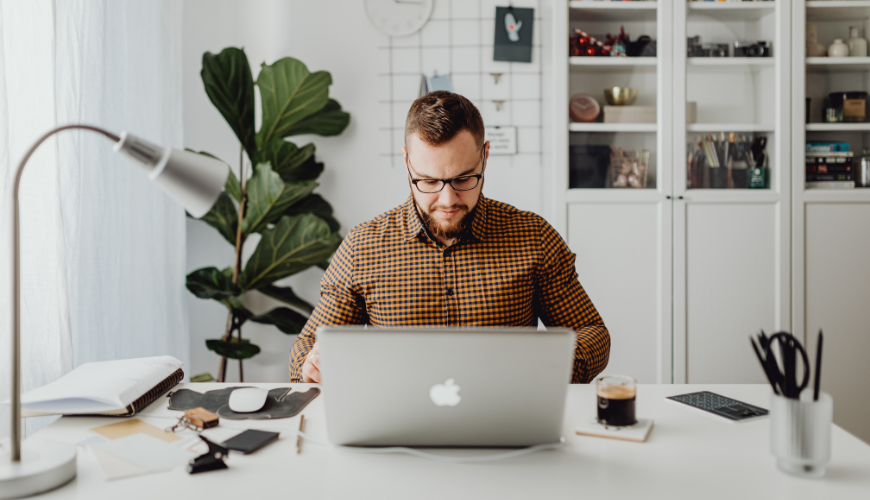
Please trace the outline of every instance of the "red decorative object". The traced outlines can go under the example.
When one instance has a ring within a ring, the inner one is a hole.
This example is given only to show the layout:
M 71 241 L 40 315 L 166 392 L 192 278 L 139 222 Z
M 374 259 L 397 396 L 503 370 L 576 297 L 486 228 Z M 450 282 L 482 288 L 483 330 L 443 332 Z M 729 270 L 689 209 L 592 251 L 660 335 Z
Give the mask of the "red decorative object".
M 594 56 L 627 57 L 624 51 L 624 42 L 627 38 L 623 29 L 618 37 L 612 38 L 608 33 L 608 42 L 613 41 L 619 42 L 623 51 L 617 50 L 609 43 L 605 43 L 581 30 L 575 29 L 574 34 L 569 41 L 569 52 L 571 56 Z

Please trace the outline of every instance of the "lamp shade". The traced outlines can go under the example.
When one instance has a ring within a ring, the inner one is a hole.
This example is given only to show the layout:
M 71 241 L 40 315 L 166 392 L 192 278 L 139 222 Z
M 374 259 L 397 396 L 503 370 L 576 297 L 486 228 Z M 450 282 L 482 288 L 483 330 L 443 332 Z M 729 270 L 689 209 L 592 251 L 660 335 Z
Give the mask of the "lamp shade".
M 132 135 L 123 132 L 113 149 L 117 152 L 121 152 L 137 160 L 147 171 L 150 179 L 158 185 L 172 198 L 184 207 L 192 217 L 201 218 L 211 209 L 222 191 L 229 173 L 229 166 L 219 160 L 195 153 L 166 147 L 162 148 Z

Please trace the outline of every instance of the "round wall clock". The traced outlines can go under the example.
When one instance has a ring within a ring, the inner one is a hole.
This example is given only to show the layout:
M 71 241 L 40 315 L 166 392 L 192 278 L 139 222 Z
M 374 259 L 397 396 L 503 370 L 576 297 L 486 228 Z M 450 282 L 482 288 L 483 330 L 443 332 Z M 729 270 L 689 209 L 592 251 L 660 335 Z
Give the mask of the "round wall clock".
M 432 13 L 434 6 L 434 0 L 365 0 L 365 7 L 367 15 L 371 23 L 384 33 L 390 36 L 399 37 L 410 35 L 417 32 L 425 25 Z

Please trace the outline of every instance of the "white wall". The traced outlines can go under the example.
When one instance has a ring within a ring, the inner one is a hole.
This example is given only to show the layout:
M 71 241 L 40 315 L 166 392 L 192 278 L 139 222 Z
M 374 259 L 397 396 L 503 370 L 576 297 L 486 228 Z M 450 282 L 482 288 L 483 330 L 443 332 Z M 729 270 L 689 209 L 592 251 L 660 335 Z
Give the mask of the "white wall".
M 383 158 L 382 106 L 378 106 L 383 78 L 379 78 L 379 49 L 391 41 L 367 21 L 363 0 L 333 0 L 328 3 L 308 0 L 185 0 L 183 26 L 184 127 L 186 147 L 208 151 L 237 166 L 239 153 L 237 140 L 204 92 L 199 74 L 204 51 L 216 53 L 228 46 L 243 46 L 252 65 L 255 79 L 261 62 L 291 56 L 304 61 L 310 70 L 329 70 L 334 82 L 329 92 L 352 116 L 349 128 L 336 138 L 294 137 L 296 144 L 316 143 L 318 159 L 326 164 L 319 191 L 334 206 L 337 218 L 342 224 L 342 232 L 403 202 L 409 193 L 400 159 Z M 540 156 L 529 155 L 526 162 L 506 157 L 493 157 L 488 165 L 485 194 L 527 210 L 540 211 L 544 200 Z M 246 324 L 242 334 L 263 348 L 263 352 L 245 366 L 246 381 L 287 381 L 288 356 L 294 339 L 269 326 Z M 219 304 L 188 296 L 190 324 L 191 358 L 190 375 L 208 371 L 216 376 L 218 357 L 205 349 L 204 340 L 222 335 L 227 311 Z M 232 264 L 232 249 L 213 229 L 201 222 L 188 220 L 188 271 L 211 265 L 221 267 Z M 286 281 L 299 295 L 315 303 L 322 271 L 314 268 Z M 436 0 L 436 15 L 446 15 L 473 0 Z M 482 11 L 494 11 L 494 4 L 507 5 L 508 1 L 479 0 Z M 272 306 L 265 298 L 249 306 L 258 313 Z M 238 380 L 237 364 L 232 362 L 227 380 Z M 512 3 L 516 6 L 537 6 L 538 0 Z M 249 254 L 255 246 L 255 240 L 245 245 Z

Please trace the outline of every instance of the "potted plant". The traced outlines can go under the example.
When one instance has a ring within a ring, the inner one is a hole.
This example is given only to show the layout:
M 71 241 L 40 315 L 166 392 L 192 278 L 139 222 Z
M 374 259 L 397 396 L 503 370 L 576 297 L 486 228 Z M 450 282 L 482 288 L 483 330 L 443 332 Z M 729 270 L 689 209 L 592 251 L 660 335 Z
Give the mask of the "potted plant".
M 226 327 L 222 338 L 206 340 L 206 347 L 221 357 L 216 381 L 225 382 L 227 359 L 239 360 L 240 382 L 243 378 L 242 360 L 251 358 L 260 352 L 260 348 L 241 336 L 241 327 L 247 321 L 272 324 L 286 334 L 299 334 L 314 307 L 296 295 L 291 288 L 275 286 L 276 281 L 314 266 L 324 268 L 342 240 L 330 204 L 314 192 L 324 165 L 315 160 L 315 146 L 310 144 L 300 147 L 284 138 L 302 134 L 334 136 L 343 132 L 351 119 L 337 101 L 329 98 L 328 89 L 332 82 L 330 72 L 310 72 L 301 61 L 288 57 L 268 65 L 263 63 L 255 83 L 243 49 L 229 47 L 216 54 L 204 53 L 201 75 L 208 97 L 231 127 L 240 143 L 239 176 L 231 171 L 225 189 L 212 209 L 202 220 L 217 230 L 235 249 L 234 264 L 223 268 L 207 267 L 192 271 L 186 278 L 187 289 L 199 298 L 219 301 L 228 309 Z M 285 303 L 289 307 L 279 307 L 256 316 L 243 305 L 244 295 L 253 289 Z M 246 239 L 254 233 L 261 235 L 256 248 L 243 267 L 241 257 Z M 259 89 L 262 105 L 262 123 L 259 131 L 255 130 L 254 107 L 255 86 Z M 191 381 L 215 380 L 208 372 L 192 377 Z M 251 172 L 245 172 L 245 154 L 253 167 Z

